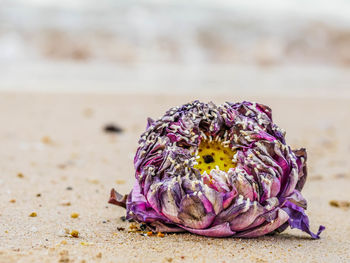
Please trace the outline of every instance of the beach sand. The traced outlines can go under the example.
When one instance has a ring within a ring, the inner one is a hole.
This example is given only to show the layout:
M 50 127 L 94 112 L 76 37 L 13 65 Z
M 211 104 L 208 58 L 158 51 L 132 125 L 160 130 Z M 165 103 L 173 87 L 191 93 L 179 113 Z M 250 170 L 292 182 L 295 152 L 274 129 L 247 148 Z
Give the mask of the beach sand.
M 198 96 L 137 95 L 49 94 L 26 94 L 0 93 L 0 262 L 182 262 L 350 262 L 350 209 L 331 206 L 329 201 L 350 201 L 350 142 L 349 129 L 350 99 L 305 98 L 297 97 L 269 97 L 263 96 L 245 97 L 233 95 L 216 97 L 204 95 Z M 112 186 L 122 193 L 129 193 L 134 181 L 133 158 L 139 136 L 145 129 L 147 117 L 159 118 L 169 107 L 190 101 L 197 97 L 204 101 L 219 103 L 226 101 L 252 100 L 269 105 L 273 110 L 274 121 L 287 132 L 287 143 L 294 148 L 305 147 L 308 152 L 309 178 L 302 193 L 308 201 L 308 211 L 312 230 L 316 232 L 320 224 L 327 226 L 319 240 L 312 240 L 299 230 L 289 229 L 282 234 L 251 239 L 227 238 L 210 238 L 187 234 L 170 234 L 163 237 L 147 236 L 128 232 L 130 224 L 119 219 L 125 214 L 125 210 L 107 203 Z M 120 126 L 124 132 L 113 134 L 104 132 L 103 127 L 110 123 Z M 65 229 L 79 231 L 79 238 L 64 236 Z M 71 213 L 79 213 L 79 218 L 71 218 Z M 36 217 L 28 216 L 35 211 Z

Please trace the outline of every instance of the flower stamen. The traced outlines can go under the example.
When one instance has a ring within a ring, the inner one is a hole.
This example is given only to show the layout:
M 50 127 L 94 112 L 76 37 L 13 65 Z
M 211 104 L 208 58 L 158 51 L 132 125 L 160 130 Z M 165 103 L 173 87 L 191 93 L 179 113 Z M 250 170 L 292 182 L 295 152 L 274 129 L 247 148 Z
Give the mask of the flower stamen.
M 195 165 L 194 168 L 198 169 L 201 173 L 206 172 L 209 174 L 211 170 L 215 167 L 223 171 L 227 172 L 231 168 L 236 167 L 236 163 L 233 161 L 233 157 L 237 152 L 228 148 L 223 145 L 219 140 L 215 141 L 206 140 L 202 140 L 198 148 L 196 159 L 197 158 L 199 163 Z

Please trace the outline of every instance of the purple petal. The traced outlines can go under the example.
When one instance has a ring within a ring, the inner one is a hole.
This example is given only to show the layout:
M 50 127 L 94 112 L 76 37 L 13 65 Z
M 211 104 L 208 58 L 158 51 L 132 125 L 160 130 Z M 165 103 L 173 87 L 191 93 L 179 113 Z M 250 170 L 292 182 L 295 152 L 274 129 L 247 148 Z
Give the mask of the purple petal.
M 154 120 L 151 118 L 147 118 L 147 123 L 146 130 L 150 128 L 149 127 L 153 124 Z
M 289 201 L 285 202 L 285 207 L 281 208 L 289 215 L 289 219 L 288 221 L 291 228 L 296 228 L 301 230 L 307 233 L 314 239 L 319 239 L 320 237 L 319 236 L 321 232 L 325 229 L 325 227 L 321 225 L 319 228 L 318 232 L 315 234 L 311 232 L 309 224 L 309 220 L 302 207 L 300 207 L 293 203 Z
M 200 196 L 196 195 L 186 195 L 182 200 L 180 205 L 179 218 L 184 226 L 197 229 L 207 228 L 211 224 L 215 217 L 215 214 L 210 202 L 201 194 Z
M 205 236 L 212 237 L 227 237 L 232 236 L 236 233 L 230 229 L 229 223 L 222 223 L 224 224 L 214 226 L 214 227 L 209 228 L 205 229 L 195 229 L 187 227 L 181 226 L 184 229 L 192 233 Z
M 251 238 L 252 237 L 256 237 L 264 235 L 273 231 L 283 224 L 287 221 L 289 217 L 287 213 L 284 211 L 280 209 L 278 212 L 277 218 L 271 222 L 261 225 L 256 228 L 239 233 L 235 236 L 240 237 L 247 237 Z
M 232 230 L 237 232 L 240 231 L 244 230 L 254 222 L 258 217 L 264 213 L 264 210 L 262 206 L 257 204 L 251 203 L 249 209 L 245 212 L 239 215 L 232 220 L 230 222 L 230 226 Z
M 151 227 L 153 227 L 156 232 L 174 233 L 185 232 L 187 232 L 184 229 L 179 227 L 175 225 L 168 225 L 164 224 L 159 221 L 155 221 L 155 222 L 150 223 Z

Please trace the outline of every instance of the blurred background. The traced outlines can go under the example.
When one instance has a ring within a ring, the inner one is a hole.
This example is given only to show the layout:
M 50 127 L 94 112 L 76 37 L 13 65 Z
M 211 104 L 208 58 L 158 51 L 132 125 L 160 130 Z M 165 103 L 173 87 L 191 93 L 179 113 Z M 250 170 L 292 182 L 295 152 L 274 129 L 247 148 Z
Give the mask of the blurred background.
M 0 91 L 84 92 L 150 93 L 223 93 L 276 94 L 344 97 L 350 95 L 350 1 L 344 0 L 323 1 L 319 0 L 267 0 L 263 1 L 253 0 L 178 1 L 164 0 L 98 0 L 0 0 Z

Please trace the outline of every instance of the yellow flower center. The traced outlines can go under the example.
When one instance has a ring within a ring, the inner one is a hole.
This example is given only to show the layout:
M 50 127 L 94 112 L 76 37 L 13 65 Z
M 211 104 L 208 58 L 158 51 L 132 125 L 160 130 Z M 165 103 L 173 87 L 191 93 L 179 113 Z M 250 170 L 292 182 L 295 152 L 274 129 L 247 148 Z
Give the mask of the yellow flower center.
M 227 172 L 231 168 L 236 167 L 236 163 L 233 160 L 236 151 L 231 150 L 229 147 L 224 147 L 220 142 L 214 141 L 202 140 L 198 148 L 197 159 L 198 164 L 193 167 L 197 169 L 203 174 L 205 170 L 209 174 L 211 170 L 216 168 L 216 166 L 221 170 Z

